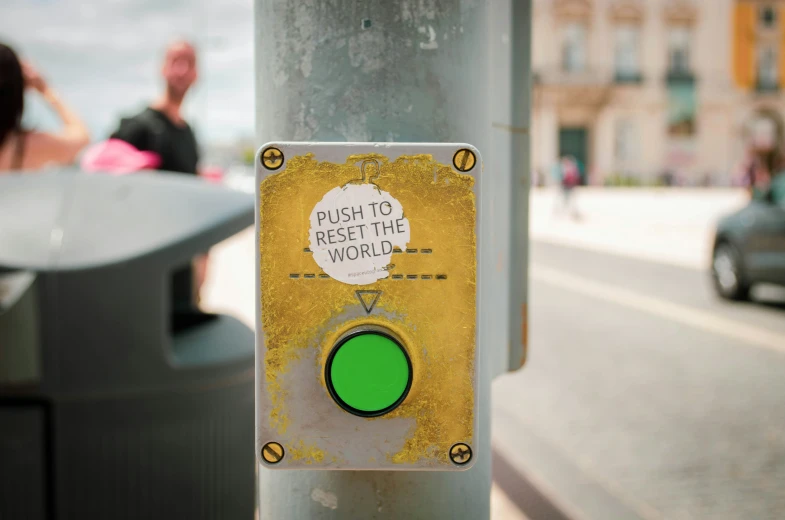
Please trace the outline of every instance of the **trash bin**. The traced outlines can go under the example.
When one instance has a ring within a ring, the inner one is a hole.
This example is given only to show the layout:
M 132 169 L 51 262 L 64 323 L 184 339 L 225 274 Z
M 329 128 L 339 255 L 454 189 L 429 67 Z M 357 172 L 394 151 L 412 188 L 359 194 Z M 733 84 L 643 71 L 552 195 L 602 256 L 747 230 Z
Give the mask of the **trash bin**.
M 254 197 L 208 184 L 191 176 L 149 173 L 118 177 L 62 171 L 42 174 L 0 176 L 0 519 L 112 519 L 167 518 L 251 519 L 254 511 L 254 332 L 232 317 L 207 314 L 173 305 L 171 278 L 195 256 L 254 223 Z

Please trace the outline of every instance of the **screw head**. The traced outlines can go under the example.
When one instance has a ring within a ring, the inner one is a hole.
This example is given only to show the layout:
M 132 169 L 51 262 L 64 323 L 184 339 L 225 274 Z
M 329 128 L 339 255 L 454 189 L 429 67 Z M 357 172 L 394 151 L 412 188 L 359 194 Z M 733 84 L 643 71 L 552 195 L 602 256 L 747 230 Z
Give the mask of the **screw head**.
M 459 171 L 464 172 L 470 171 L 474 167 L 476 163 L 476 157 L 473 151 L 469 149 L 463 148 L 456 152 L 453 158 L 453 164 L 455 168 Z
M 462 443 L 456 443 L 450 448 L 449 455 L 452 462 L 458 465 L 465 465 L 471 460 L 472 456 L 472 451 L 469 445 Z
M 268 442 L 262 447 L 261 454 L 264 461 L 270 464 L 276 464 L 280 462 L 284 457 L 284 449 L 280 443 L 274 442 Z
M 283 163 L 284 159 L 284 155 L 278 148 L 274 147 L 268 147 L 262 152 L 261 157 L 261 161 L 264 167 L 269 170 L 275 170 L 281 167 Z

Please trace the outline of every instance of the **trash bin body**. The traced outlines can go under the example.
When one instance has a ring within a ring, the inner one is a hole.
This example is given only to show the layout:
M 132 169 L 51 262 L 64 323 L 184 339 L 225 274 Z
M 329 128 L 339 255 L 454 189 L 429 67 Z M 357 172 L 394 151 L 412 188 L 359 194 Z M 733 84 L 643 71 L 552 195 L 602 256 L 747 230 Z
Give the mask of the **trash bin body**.
M 61 171 L 36 175 L 0 177 L 0 518 L 26 519 L 155 518 L 252 518 L 254 507 L 253 403 L 253 331 L 232 317 L 203 314 L 196 309 L 175 308 L 172 298 L 172 275 L 209 247 L 253 224 L 253 198 L 187 176 L 153 173 L 114 177 Z

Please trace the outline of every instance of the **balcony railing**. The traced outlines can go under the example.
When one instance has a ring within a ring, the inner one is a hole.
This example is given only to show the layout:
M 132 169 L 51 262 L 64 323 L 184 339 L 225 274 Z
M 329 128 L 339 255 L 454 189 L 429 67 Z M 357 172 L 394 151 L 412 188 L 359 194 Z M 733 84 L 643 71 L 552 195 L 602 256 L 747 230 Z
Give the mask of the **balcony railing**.
M 770 79 L 763 79 L 759 78 L 756 83 L 755 90 L 759 93 L 775 93 L 779 91 L 780 87 L 778 81 Z
M 695 75 L 691 71 L 682 69 L 668 69 L 666 76 L 666 82 L 670 84 L 675 83 L 689 83 L 691 84 L 695 82 Z
M 640 72 L 622 71 L 616 70 L 614 78 L 614 82 L 617 84 L 628 84 L 635 85 L 643 83 L 643 77 Z

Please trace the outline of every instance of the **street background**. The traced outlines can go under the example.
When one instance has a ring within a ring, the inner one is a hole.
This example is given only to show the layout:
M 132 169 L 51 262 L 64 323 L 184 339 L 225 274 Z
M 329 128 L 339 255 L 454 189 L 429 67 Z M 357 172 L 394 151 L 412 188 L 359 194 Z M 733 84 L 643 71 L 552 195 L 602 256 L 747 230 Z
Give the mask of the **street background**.
M 714 297 L 708 275 L 713 229 L 719 217 L 743 206 L 750 199 L 746 189 L 731 187 L 751 183 L 749 163 L 756 154 L 767 159 L 779 154 L 785 139 L 785 3 L 774 0 L 537 0 L 533 1 L 532 104 L 530 174 L 533 188 L 530 209 L 529 359 L 523 370 L 500 377 L 493 385 L 494 518 L 523 519 L 520 509 L 537 494 L 574 519 L 779 519 L 785 517 L 785 293 L 776 287 L 756 287 L 752 303 L 729 303 Z M 200 78 L 183 109 L 202 145 L 201 167 L 218 169 L 226 186 L 253 194 L 254 116 L 253 1 L 3 0 L 0 35 L 33 62 L 85 119 L 96 141 L 106 139 L 121 118 L 148 104 L 160 89 L 159 70 L 165 44 L 179 37 L 193 40 L 199 56 Z M 202 300 L 205 309 L 233 314 L 254 328 L 254 234 L 251 228 L 212 249 Z M 579 169 L 580 181 L 568 209 L 563 204 L 561 160 L 570 156 Z M 30 94 L 26 125 L 46 131 L 57 125 L 38 98 Z M 297 45 L 305 78 L 316 43 L 303 38 Z M 418 49 L 437 40 L 434 27 L 422 25 Z M 347 42 L 349 54 L 360 45 Z

